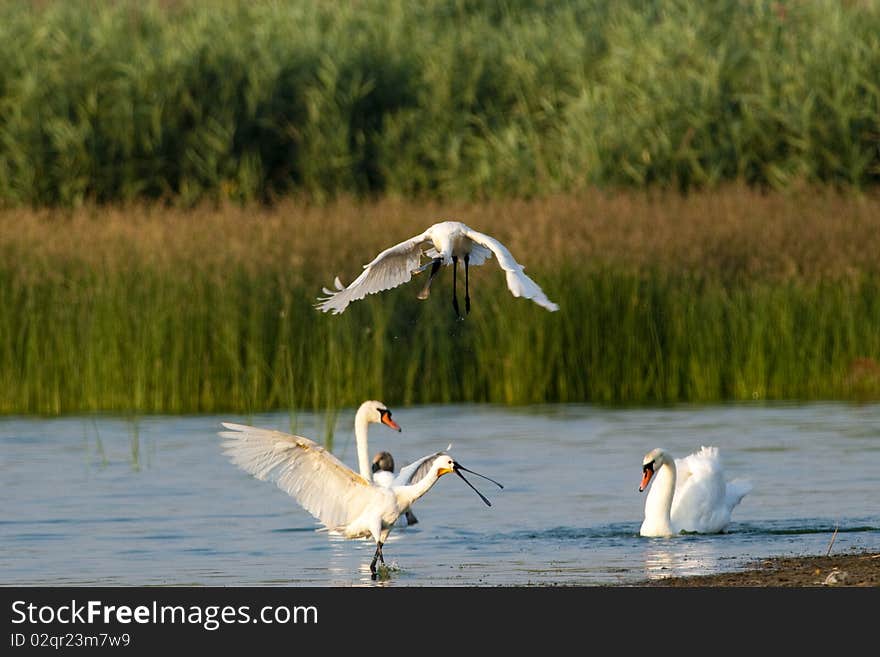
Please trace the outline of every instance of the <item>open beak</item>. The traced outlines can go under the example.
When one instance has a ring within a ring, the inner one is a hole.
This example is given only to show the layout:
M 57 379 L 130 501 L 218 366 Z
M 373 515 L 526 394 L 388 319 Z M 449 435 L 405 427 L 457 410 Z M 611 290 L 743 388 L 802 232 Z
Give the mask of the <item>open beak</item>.
M 653 465 L 651 462 L 643 467 L 643 476 L 639 488 L 639 492 L 643 492 L 654 474 Z
M 401 427 L 391 418 L 389 413 L 383 413 L 381 417 L 381 422 L 392 429 L 401 432 Z
M 454 462 L 452 471 L 465 481 L 465 483 L 475 491 L 487 506 L 491 506 L 491 502 L 466 479 L 462 473 L 462 471 L 470 473 L 483 478 L 495 484 L 500 488 L 503 489 L 503 485 L 496 481 L 486 476 L 461 466 L 458 462 Z

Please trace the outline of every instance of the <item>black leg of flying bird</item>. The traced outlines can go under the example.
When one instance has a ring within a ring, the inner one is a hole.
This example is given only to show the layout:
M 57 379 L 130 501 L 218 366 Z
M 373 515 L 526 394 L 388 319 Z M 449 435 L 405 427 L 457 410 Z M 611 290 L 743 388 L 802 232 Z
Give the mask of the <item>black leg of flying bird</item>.
M 428 298 L 430 293 L 430 287 L 433 280 L 436 276 L 440 269 L 442 262 L 441 258 L 435 258 L 432 264 L 430 274 L 421 292 L 419 293 L 418 298 L 423 300 Z
M 465 282 L 465 301 L 466 313 L 470 312 L 469 280 L 469 254 L 464 256 Z
M 452 257 L 453 275 L 453 307 L 455 311 L 458 318 L 460 319 L 462 318 L 460 313 L 456 287 L 457 275 L 457 267 L 458 257 L 453 255 Z

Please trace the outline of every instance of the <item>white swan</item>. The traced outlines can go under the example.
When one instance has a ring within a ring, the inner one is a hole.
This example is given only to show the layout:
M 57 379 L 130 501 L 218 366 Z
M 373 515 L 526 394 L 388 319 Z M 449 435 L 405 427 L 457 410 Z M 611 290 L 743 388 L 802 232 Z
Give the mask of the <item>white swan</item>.
M 310 439 L 273 430 L 224 422 L 220 436 L 224 438 L 223 448 L 232 463 L 259 479 L 271 481 L 293 498 L 328 529 L 340 533 L 346 538 L 372 537 L 377 546 L 370 567 L 373 580 L 377 577 L 376 561 L 384 562 L 382 548 L 398 517 L 429 490 L 442 475 L 453 472 L 463 479 L 488 505 L 492 504 L 463 476 L 462 471 L 480 475 L 463 467 L 445 452 L 432 460 L 427 475 L 412 485 L 386 487 L 363 478 L 322 447 Z
M 392 418 L 392 413 L 383 402 L 373 400 L 363 401 L 356 413 L 354 423 L 359 473 L 366 481 L 373 481 L 373 470 L 369 456 L 368 443 L 368 433 L 369 425 L 373 423 L 381 423 L 396 431 L 400 432 L 401 428 Z
M 347 287 L 343 286 L 337 276 L 334 290 L 323 288 L 326 297 L 319 297 L 315 307 L 323 312 L 342 313 L 350 303 L 368 295 L 396 287 L 411 280 L 412 276 L 430 267 L 431 273 L 419 295 L 420 300 L 428 298 L 431 284 L 442 265 L 453 265 L 453 306 L 457 315 L 461 317 L 456 290 L 457 260 L 463 259 L 465 276 L 465 312 L 470 310 L 468 267 L 481 265 L 494 254 L 505 273 L 508 288 L 513 296 L 527 298 L 551 311 L 558 311 L 558 305 L 550 301 L 538 285 L 523 272 L 524 267 L 517 262 L 506 247 L 493 237 L 474 230 L 461 222 L 446 221 L 434 224 L 424 232 L 383 251 L 364 267 L 364 271 Z M 422 256 L 432 259 L 422 266 Z
M 673 459 L 667 451 L 661 448 L 653 449 L 643 459 L 643 475 L 639 490 L 643 491 L 654 480 L 645 502 L 645 514 L 639 535 L 650 537 L 671 536 L 682 532 L 711 533 L 721 533 L 730 521 L 732 511 L 752 488 L 751 483 L 745 480 L 726 482 L 718 448 L 702 446 L 699 451 L 680 459 Z

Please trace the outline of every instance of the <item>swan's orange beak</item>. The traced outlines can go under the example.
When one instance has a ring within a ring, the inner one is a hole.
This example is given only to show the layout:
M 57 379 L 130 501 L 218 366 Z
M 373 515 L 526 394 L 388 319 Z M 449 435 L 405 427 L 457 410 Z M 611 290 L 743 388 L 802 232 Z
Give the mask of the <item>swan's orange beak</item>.
M 639 492 L 643 492 L 647 486 L 654 473 L 653 467 L 651 463 L 643 467 L 643 476 L 639 488 Z
M 381 417 L 381 422 L 390 428 L 399 432 L 401 431 L 401 427 L 391 418 L 390 413 L 383 413 Z

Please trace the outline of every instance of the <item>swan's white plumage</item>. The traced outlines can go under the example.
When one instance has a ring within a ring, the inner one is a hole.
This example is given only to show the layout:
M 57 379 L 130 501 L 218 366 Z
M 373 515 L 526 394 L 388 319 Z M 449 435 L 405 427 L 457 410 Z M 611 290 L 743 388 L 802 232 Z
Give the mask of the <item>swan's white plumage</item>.
M 434 224 L 423 233 L 384 250 L 365 266 L 363 271 L 348 287 L 343 287 L 337 276 L 335 290 L 322 288 L 326 296 L 320 297 L 315 307 L 323 312 L 342 313 L 352 301 L 361 299 L 368 295 L 389 289 L 410 281 L 414 273 L 424 269 L 421 262 L 423 256 L 432 259 L 440 258 L 445 266 L 453 263 L 453 256 L 460 258 L 468 256 L 470 265 L 479 266 L 494 255 L 505 272 L 508 289 L 514 296 L 529 299 L 551 311 L 558 311 L 558 305 L 550 301 L 538 285 L 524 273 L 524 267 L 517 262 L 506 247 L 493 237 L 474 230 L 460 222 L 446 221 Z
M 700 450 L 683 458 L 673 459 L 666 450 L 656 449 L 645 456 L 645 463 L 652 461 L 658 464 L 645 503 L 645 516 L 639 533 L 644 536 L 668 536 L 682 532 L 711 533 L 721 532 L 729 524 L 733 510 L 752 488 L 751 482 L 743 480 L 725 481 L 725 473 L 718 448 L 702 446 Z

